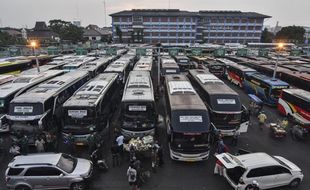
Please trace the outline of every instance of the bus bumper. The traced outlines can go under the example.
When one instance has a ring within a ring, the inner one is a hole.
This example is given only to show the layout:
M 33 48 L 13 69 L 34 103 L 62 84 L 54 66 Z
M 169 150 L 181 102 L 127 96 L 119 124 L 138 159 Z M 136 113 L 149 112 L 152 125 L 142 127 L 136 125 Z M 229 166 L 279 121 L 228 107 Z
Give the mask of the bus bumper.
M 195 162 L 207 160 L 209 157 L 209 151 L 201 153 L 195 154 L 187 154 L 176 152 L 172 150 L 171 149 L 170 147 L 170 156 L 172 160 L 174 160 L 186 162 Z
M 122 134 L 127 138 L 132 138 L 143 137 L 149 135 L 150 135 L 154 136 L 155 134 L 155 130 L 154 128 L 149 130 L 137 131 L 133 131 L 127 130 L 122 128 L 121 131 Z

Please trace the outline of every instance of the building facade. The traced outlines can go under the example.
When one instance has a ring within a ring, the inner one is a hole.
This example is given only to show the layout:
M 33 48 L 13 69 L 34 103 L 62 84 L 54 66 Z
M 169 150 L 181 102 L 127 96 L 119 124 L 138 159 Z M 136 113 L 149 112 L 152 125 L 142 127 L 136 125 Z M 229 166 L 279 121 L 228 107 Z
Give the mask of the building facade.
M 152 44 L 159 43 L 233 43 L 238 43 L 259 42 L 261 35 L 265 18 L 270 18 L 270 16 L 252 12 L 230 11 L 204 11 L 194 12 L 184 11 L 177 9 L 135 9 L 131 10 L 127 10 L 109 15 L 112 17 L 112 25 L 113 39 L 114 43 L 148 43 Z

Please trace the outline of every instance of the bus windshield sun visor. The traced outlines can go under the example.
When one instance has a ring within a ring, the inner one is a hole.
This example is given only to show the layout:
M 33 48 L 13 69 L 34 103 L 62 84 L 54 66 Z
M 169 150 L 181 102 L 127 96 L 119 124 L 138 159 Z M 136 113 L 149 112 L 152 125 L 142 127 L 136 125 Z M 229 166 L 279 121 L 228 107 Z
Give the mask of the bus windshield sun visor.
M 171 126 L 174 132 L 185 133 L 202 133 L 209 132 L 210 128 L 210 122 L 208 114 L 208 112 L 204 111 L 196 110 L 192 111 L 184 110 L 186 111 L 179 110 L 177 111 L 172 112 L 172 117 Z
M 226 95 L 215 95 L 211 97 L 211 105 L 210 105 L 212 110 L 219 112 L 237 112 L 241 111 L 241 105 L 240 100 L 238 96 Z

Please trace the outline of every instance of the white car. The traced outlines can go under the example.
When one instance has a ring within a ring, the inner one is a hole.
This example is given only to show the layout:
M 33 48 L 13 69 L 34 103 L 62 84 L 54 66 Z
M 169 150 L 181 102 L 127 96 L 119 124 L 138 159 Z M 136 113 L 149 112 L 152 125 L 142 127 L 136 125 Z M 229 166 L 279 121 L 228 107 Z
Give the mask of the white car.
M 224 176 L 231 186 L 236 190 L 248 190 L 253 181 L 257 181 L 260 189 L 266 189 L 289 185 L 291 187 L 295 187 L 299 186 L 304 176 L 300 168 L 293 163 L 282 157 L 278 156 L 271 156 L 265 153 L 252 153 L 236 156 L 234 156 L 228 153 L 225 153 L 216 155 L 216 157 L 225 167 L 224 172 Z

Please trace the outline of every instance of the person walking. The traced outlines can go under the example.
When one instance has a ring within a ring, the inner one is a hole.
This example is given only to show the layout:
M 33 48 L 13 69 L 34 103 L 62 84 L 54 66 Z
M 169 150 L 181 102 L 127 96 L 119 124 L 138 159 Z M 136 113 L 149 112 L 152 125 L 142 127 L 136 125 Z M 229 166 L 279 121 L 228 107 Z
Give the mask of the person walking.
M 263 129 L 264 125 L 265 127 L 265 123 L 267 119 L 267 118 L 266 114 L 264 112 L 260 112 L 260 114 L 258 116 L 259 123 L 260 129 Z
M 88 151 L 90 156 L 92 153 L 96 148 L 95 136 L 95 132 L 93 132 L 87 139 L 88 147 Z
M 240 131 L 238 130 L 234 130 L 231 144 L 234 146 L 237 146 L 239 137 L 240 135 Z
M 16 143 L 12 143 L 14 144 L 10 147 L 9 152 L 9 153 L 13 155 L 13 157 L 17 156 L 21 154 L 20 149 L 20 148 Z
M 130 165 L 127 171 L 127 175 L 129 184 L 132 188 L 132 190 L 137 190 L 137 172 L 132 165 Z
M 43 152 L 45 152 L 45 142 L 43 138 L 42 137 L 38 137 L 40 138 L 37 138 L 35 142 L 35 146 L 37 150 L 38 153 Z
M 222 137 L 220 137 L 218 141 L 218 143 L 216 151 L 217 154 L 220 154 L 225 152 L 225 148 L 226 146 L 223 141 Z

